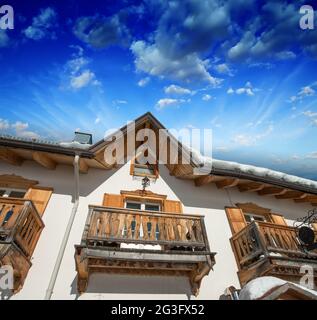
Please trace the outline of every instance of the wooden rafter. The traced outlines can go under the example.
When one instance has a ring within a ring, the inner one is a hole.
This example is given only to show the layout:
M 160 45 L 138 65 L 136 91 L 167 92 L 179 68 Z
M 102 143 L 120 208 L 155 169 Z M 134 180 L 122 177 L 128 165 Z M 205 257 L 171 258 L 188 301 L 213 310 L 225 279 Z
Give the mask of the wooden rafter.
M 300 191 L 295 191 L 289 190 L 291 191 L 286 191 L 285 193 L 278 195 L 274 196 L 278 199 L 292 199 L 301 198 L 305 196 L 306 194 Z
M 247 183 L 239 184 L 238 187 L 239 191 L 242 192 L 253 192 L 258 191 L 264 188 L 265 186 L 264 184 L 256 182 L 249 182 Z
M 218 181 L 215 183 L 217 187 L 218 188 L 220 189 L 233 187 L 238 185 L 239 181 L 239 179 L 235 178 L 228 178 Z
M 57 163 L 46 154 L 42 152 L 33 152 L 33 160 L 35 161 L 44 167 L 50 170 L 55 170 Z
M 211 175 L 202 175 L 204 176 L 200 176 L 200 177 L 195 179 L 195 186 L 202 186 L 209 183 L 214 181 L 215 177 Z
M 264 187 L 264 188 L 258 191 L 257 193 L 262 196 L 267 195 L 281 195 L 288 191 L 286 190 L 288 189 L 277 187 Z
M 2 160 L 12 165 L 19 166 L 23 163 L 24 159 L 13 151 L 9 149 L 5 148 L 1 148 L 0 151 L 0 160 Z
M 89 167 L 84 159 L 80 159 L 79 164 L 79 172 L 85 174 L 87 174 L 89 169 Z
M 306 197 L 299 199 L 295 199 L 293 200 L 297 203 L 303 203 L 307 202 L 316 203 L 317 201 L 317 196 L 309 195 L 306 196 Z

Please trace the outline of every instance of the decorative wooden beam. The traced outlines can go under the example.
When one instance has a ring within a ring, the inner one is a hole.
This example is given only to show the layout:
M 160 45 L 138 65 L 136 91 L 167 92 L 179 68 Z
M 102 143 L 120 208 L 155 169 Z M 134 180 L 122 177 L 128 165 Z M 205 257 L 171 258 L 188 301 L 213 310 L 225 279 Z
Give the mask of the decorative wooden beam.
M 283 194 L 274 196 L 278 199 L 292 199 L 301 198 L 305 196 L 306 194 L 302 192 L 298 191 L 288 191 Z
M 80 159 L 79 164 L 79 172 L 83 174 L 87 174 L 89 169 L 89 167 L 84 159 Z
M 211 175 L 202 175 L 204 176 L 200 176 L 200 177 L 195 179 L 195 186 L 202 186 L 209 183 L 214 181 L 215 177 Z
M 317 201 L 317 196 L 311 195 L 307 195 L 306 197 L 299 199 L 295 199 L 293 200 L 297 203 L 302 203 L 309 202 L 316 203 Z
M 28 188 L 37 184 L 38 184 L 38 181 L 34 180 L 30 180 L 22 177 L 23 176 L 19 176 L 12 174 L 10 175 L 6 174 L 4 175 L 0 175 L 0 187 L 11 188 L 24 189 L 28 189 Z
M 41 152 L 33 152 L 33 160 L 35 161 L 44 167 L 50 170 L 55 170 L 56 166 L 56 162 L 52 159 L 46 154 Z
M 239 184 L 238 187 L 239 191 L 242 192 L 253 192 L 261 190 L 265 187 L 265 185 L 261 183 L 253 182 L 248 182 L 250 183 Z
M 261 190 L 260 189 L 257 193 L 262 196 L 267 195 L 281 195 L 288 191 L 286 190 L 288 189 L 276 187 L 266 187 Z
M 215 182 L 216 186 L 220 189 L 233 187 L 238 185 L 239 181 L 239 179 L 235 178 L 229 178 L 225 179 Z
M 23 164 L 24 159 L 13 151 L 5 148 L 1 148 L 0 151 L 0 160 L 2 160 L 12 165 L 19 166 Z
M 192 174 L 193 172 L 192 166 L 188 164 L 177 164 L 173 169 L 170 175 L 180 178 L 185 176 L 189 174 Z

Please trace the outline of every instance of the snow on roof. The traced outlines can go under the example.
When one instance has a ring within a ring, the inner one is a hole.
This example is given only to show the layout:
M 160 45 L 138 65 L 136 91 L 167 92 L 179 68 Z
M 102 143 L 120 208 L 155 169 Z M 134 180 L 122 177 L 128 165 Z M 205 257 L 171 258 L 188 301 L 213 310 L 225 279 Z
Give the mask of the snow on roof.
M 265 179 L 275 180 L 281 182 L 292 184 L 303 187 L 315 189 L 317 192 L 317 181 L 315 181 L 273 170 L 266 168 L 243 164 L 236 162 L 214 159 L 210 157 L 203 156 L 195 150 L 191 149 L 192 154 L 194 162 L 200 166 L 211 167 L 211 172 L 217 170 L 233 172 L 237 174 L 244 174 Z
M 256 300 L 260 299 L 264 296 L 270 291 L 274 289 L 284 285 L 288 283 L 314 295 L 317 299 L 317 292 L 309 289 L 300 285 L 280 279 L 275 277 L 269 276 L 263 276 L 265 277 L 260 277 L 253 280 L 247 283 L 241 290 L 239 296 L 239 300 Z
M 67 148 L 79 149 L 88 150 L 91 146 L 90 144 L 86 144 L 80 143 L 76 141 L 72 141 L 74 142 L 61 142 L 58 144 L 62 147 Z

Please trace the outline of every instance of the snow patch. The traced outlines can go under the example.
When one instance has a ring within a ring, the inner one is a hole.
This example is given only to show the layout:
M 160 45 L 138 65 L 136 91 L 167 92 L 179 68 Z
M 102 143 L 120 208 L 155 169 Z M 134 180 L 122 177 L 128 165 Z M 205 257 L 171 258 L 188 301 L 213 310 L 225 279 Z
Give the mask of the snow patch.
M 242 290 L 240 291 L 239 298 L 241 300 L 254 300 L 258 299 L 262 297 L 269 291 L 274 288 L 281 286 L 287 283 L 286 281 L 274 277 L 268 276 L 266 277 L 260 277 L 253 280 L 246 284 Z
M 65 148 L 69 148 L 78 149 L 88 150 L 91 146 L 90 144 L 83 144 L 76 141 L 72 141 L 74 142 L 63 142 L 59 143 L 60 146 Z

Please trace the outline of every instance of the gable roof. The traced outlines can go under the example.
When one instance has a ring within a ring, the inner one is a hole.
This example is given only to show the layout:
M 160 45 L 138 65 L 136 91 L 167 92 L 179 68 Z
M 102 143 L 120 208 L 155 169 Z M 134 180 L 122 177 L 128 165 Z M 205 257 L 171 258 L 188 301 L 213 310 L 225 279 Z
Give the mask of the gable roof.
M 185 151 L 190 158 L 190 165 L 179 165 L 167 164 L 170 173 L 181 179 L 190 179 L 195 180 L 195 184 L 199 186 L 212 182 L 216 184 L 218 188 L 238 187 L 241 192 L 250 191 L 257 192 L 261 195 L 273 195 L 280 199 L 294 199 L 298 202 L 310 202 L 317 205 L 317 182 L 312 180 L 306 179 L 265 168 L 250 165 L 246 165 L 235 162 L 213 159 L 205 157 L 183 145 L 167 130 L 169 137 L 178 147 L 180 152 Z M 61 143 L 36 139 L 26 139 L 3 135 L 0 138 L 0 158 L 5 160 L 3 156 L 1 158 L 1 148 L 8 148 L 13 152 L 18 152 L 21 150 L 26 150 L 44 153 L 57 159 L 56 155 L 62 155 L 66 157 L 72 157 L 78 153 L 85 161 L 88 167 L 110 169 L 114 166 L 109 166 L 103 161 L 102 152 L 106 146 L 113 142 L 106 139 L 101 140 L 92 145 L 84 145 L 74 142 L 67 143 L 63 142 Z M 148 112 L 134 120 L 136 129 L 144 128 L 147 124 L 154 129 L 167 129 L 149 112 Z M 193 168 L 200 168 L 204 162 L 211 164 L 211 170 L 200 176 L 193 174 Z M 126 136 L 128 132 L 128 126 L 126 125 L 118 130 Z M 65 158 L 66 164 L 70 161 Z

